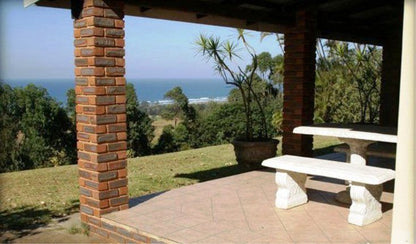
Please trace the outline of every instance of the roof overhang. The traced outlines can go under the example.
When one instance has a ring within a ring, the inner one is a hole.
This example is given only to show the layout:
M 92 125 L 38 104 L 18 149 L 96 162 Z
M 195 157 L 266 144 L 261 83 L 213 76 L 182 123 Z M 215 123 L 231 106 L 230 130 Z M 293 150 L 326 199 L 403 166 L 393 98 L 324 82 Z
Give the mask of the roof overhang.
M 145 17 L 178 21 L 241 28 L 262 31 L 284 33 L 287 28 L 295 24 L 296 11 L 303 9 L 312 9 L 317 12 L 317 37 L 382 45 L 385 41 L 395 37 L 401 33 L 403 16 L 403 0 L 273 0 L 153 0 L 125 0 L 125 15 L 132 16 Z M 39 6 L 63 8 L 71 9 L 71 4 L 78 3 L 83 0 L 24 0 L 25 7 L 34 3 Z
M 33 4 L 34 4 L 40 0 L 23 0 L 23 3 L 24 7 L 28 7 Z

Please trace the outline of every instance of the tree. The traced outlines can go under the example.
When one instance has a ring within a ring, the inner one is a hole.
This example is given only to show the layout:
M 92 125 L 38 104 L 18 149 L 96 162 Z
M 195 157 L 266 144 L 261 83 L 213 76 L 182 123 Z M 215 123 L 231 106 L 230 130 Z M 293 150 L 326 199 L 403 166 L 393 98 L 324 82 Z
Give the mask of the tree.
M 349 122 L 374 123 L 378 120 L 379 108 L 379 95 L 381 79 L 381 50 L 375 46 L 319 39 L 317 47 L 318 52 L 316 86 L 315 109 L 315 121 L 322 122 L 340 122 L 344 123 Z
M 330 50 L 335 51 L 340 58 L 341 63 L 347 68 L 347 73 L 353 85 L 358 93 L 357 99 L 360 106 L 360 123 L 374 123 L 377 119 L 378 121 L 380 97 L 381 73 L 382 55 L 381 50 L 375 46 L 355 43 L 350 50 L 348 43 L 338 42 L 330 42 L 329 45 L 334 44 L 335 48 Z
M 14 92 L 12 88 L 8 85 L 0 81 L 0 172 L 13 171 L 23 167 L 14 159 L 16 152 L 17 147 L 16 143 L 16 139 L 18 134 L 18 124 L 15 122 L 19 120 L 18 119 L 15 113 L 16 107 L 15 100 L 16 100 Z
M 187 96 L 185 95 L 180 87 L 175 87 L 164 94 L 164 97 L 173 100 L 173 104 L 167 108 L 167 110 L 171 109 L 171 114 L 175 114 L 175 118 L 180 114 L 183 120 L 178 125 L 175 120 L 175 127 L 172 132 L 173 140 L 176 145 L 174 146 L 181 149 L 196 148 L 201 146 L 200 136 L 200 129 L 199 122 L 195 108 L 191 105 L 189 103 Z
M 204 130 L 201 134 L 201 140 L 204 146 L 220 144 L 226 143 L 230 143 L 233 139 L 245 133 L 245 125 L 244 121 L 245 117 L 244 112 L 244 106 L 240 103 L 224 103 L 214 108 L 210 114 L 202 121 L 201 126 Z
M 284 62 L 284 58 L 283 55 L 276 55 L 272 60 L 272 69 L 269 68 L 271 72 L 269 76 L 270 76 L 269 79 L 273 80 L 273 84 L 278 85 L 278 89 L 281 91 L 283 87 Z M 269 36 L 275 36 L 276 40 L 277 43 L 281 53 L 283 54 L 284 52 L 284 34 L 276 33 L 265 32 L 261 32 L 260 37 L 261 42 L 264 38 L 265 38 Z
M 75 125 L 76 121 L 76 115 L 75 111 L 76 103 L 76 98 L 75 89 L 71 88 L 72 89 L 68 89 L 67 93 L 66 91 L 67 101 L 66 108 L 68 115 L 71 119 L 72 120 L 74 125 Z
M 75 91 L 73 88 L 68 90 L 66 94 L 67 98 L 66 111 L 71 123 L 68 133 L 68 142 L 70 143 L 66 149 L 67 153 L 72 156 L 71 157 L 74 163 L 75 161 L 76 163 L 77 151 L 77 147 L 76 143 L 77 139 L 76 118 L 76 113 L 75 109 L 76 105 L 76 96 Z
M 32 84 L 30 84 L 24 88 L 15 88 L 16 95 L 17 109 L 20 119 L 19 127 L 22 139 L 20 148 L 23 153 L 22 157 L 28 156 L 30 162 L 33 162 L 35 168 L 51 165 L 51 159 L 57 164 L 69 164 L 75 162 L 75 152 L 71 149 L 75 148 L 75 140 L 74 136 L 71 132 L 71 121 L 68 117 L 66 111 L 62 108 L 60 104 L 50 97 L 45 88 L 38 87 Z
M 257 56 L 258 70 L 258 74 L 261 78 L 262 80 L 267 81 L 269 85 L 277 85 L 281 86 L 283 82 L 283 63 L 284 59 L 282 55 L 277 55 L 273 58 L 269 52 L 262 52 Z
M 174 136 L 174 131 L 173 133 L 174 127 L 170 125 L 169 126 L 165 126 L 156 146 L 155 144 L 154 150 L 155 154 L 158 154 L 170 152 L 174 152 L 179 150 L 179 146 L 176 142 Z
M 62 106 L 47 94 L 46 89 L 30 84 L 23 88 L 12 88 L 2 83 L 0 90 L 1 101 L 0 102 L 0 111 L 1 115 L 0 124 L 1 139 L 2 143 L 0 151 L 1 171 L 11 171 L 74 163 L 76 160 L 74 147 L 76 142 L 71 130 L 71 122 Z
M 346 123 L 350 122 L 373 123 L 378 121 L 379 107 L 379 95 L 381 79 L 381 64 L 382 56 L 381 49 L 375 46 L 371 45 L 352 43 L 331 40 L 317 39 L 317 56 L 315 100 L 315 122 L 331 122 Z M 284 50 L 284 34 L 261 32 L 261 40 L 268 36 L 274 35 L 283 54 Z M 275 70 L 280 70 L 280 78 L 283 78 L 283 65 Z
M 152 121 L 147 114 L 139 109 L 139 104 L 135 89 L 133 84 L 129 83 L 126 86 L 126 104 L 127 126 L 128 134 L 127 139 L 129 152 L 131 157 L 135 157 L 140 156 L 147 155 L 151 154 L 151 142 L 154 136 L 154 128 L 152 125 Z
M 168 106 L 167 109 L 168 110 L 164 113 L 164 117 L 168 119 L 174 119 L 175 121 L 175 125 L 176 127 L 179 117 L 183 118 L 185 121 L 185 123 L 194 121 L 196 118 L 196 113 L 195 109 L 191 106 L 190 107 L 189 102 L 187 96 L 185 95 L 180 87 L 175 87 L 165 93 L 164 97 L 168 99 L 173 100 L 173 104 Z
M 264 107 L 262 103 L 261 98 L 264 94 L 256 92 L 255 88 L 257 80 L 261 80 L 262 72 L 258 73 L 259 67 L 258 57 L 254 49 L 246 40 L 246 33 L 243 29 L 238 29 L 238 34 L 237 41 L 243 45 L 244 49 L 251 56 L 251 63 L 244 69 L 233 62 L 239 57 L 238 51 L 239 47 L 238 43 L 234 43 L 229 41 L 222 41 L 216 37 L 208 37 L 204 35 L 200 35 L 196 43 L 199 47 L 199 51 L 202 55 L 215 63 L 215 69 L 222 77 L 226 84 L 235 86 L 240 93 L 240 97 L 244 108 L 245 116 L 245 123 L 246 127 L 244 139 L 248 141 L 252 141 L 256 138 L 269 138 L 266 115 Z M 254 104 L 260 112 L 260 125 L 262 129 L 256 136 L 254 132 L 253 105 Z M 270 65 L 268 61 L 268 55 L 264 54 L 262 60 L 264 64 L 263 67 L 263 75 Z M 238 66 L 234 69 L 232 68 Z

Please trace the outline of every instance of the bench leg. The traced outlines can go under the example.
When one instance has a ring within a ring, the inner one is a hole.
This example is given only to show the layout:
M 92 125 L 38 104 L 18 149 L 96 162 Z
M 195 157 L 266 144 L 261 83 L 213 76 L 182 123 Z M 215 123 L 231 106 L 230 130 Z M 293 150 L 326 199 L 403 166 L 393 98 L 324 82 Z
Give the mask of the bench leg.
M 282 209 L 287 209 L 303 204 L 307 202 L 307 198 L 305 186 L 306 178 L 306 174 L 296 173 L 295 172 L 277 171 L 276 174 L 276 179 L 277 188 L 275 206 Z
M 371 223 L 376 221 L 382 217 L 381 204 L 379 201 L 382 191 L 382 185 L 367 185 L 359 183 L 353 182 L 351 186 L 350 193 L 352 201 L 348 218 L 348 222 L 359 226 L 363 226 Z

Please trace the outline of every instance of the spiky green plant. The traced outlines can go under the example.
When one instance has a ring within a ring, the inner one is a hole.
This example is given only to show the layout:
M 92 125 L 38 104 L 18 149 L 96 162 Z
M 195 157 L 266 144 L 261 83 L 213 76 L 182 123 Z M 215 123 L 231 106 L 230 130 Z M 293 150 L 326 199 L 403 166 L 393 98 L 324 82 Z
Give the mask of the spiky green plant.
M 249 141 L 260 138 L 264 139 L 269 137 L 267 127 L 265 112 L 260 98 L 261 94 L 255 92 L 254 85 L 254 81 L 259 76 L 255 73 L 258 71 L 258 57 L 255 50 L 247 41 L 246 37 L 247 33 L 242 29 L 237 29 L 238 36 L 236 42 L 232 42 L 228 40 L 223 41 L 218 37 L 212 36 L 208 36 L 201 34 L 196 42 L 200 54 L 210 60 L 214 61 L 215 69 L 222 77 L 226 84 L 234 86 L 240 91 L 245 113 L 245 139 Z M 262 129 L 259 135 L 254 135 L 253 124 L 253 106 L 257 106 L 261 115 L 261 127 Z M 241 52 L 240 45 L 238 44 L 242 44 L 244 50 L 248 53 L 251 58 L 251 65 L 249 65 L 244 69 L 234 61 L 240 58 L 239 52 Z

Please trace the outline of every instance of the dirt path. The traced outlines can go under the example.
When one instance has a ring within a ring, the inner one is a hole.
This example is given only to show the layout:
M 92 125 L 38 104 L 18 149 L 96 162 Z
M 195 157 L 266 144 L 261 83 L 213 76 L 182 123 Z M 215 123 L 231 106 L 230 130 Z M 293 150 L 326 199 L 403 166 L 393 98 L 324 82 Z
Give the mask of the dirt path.
M 83 234 L 84 230 L 81 226 L 79 212 L 66 217 L 65 218 L 55 219 L 48 225 L 31 231 L 27 233 L 23 230 L 20 232 L 7 232 L 0 236 L 0 242 L 25 243 L 108 243 L 109 241 L 101 238 L 95 235 L 89 235 Z

